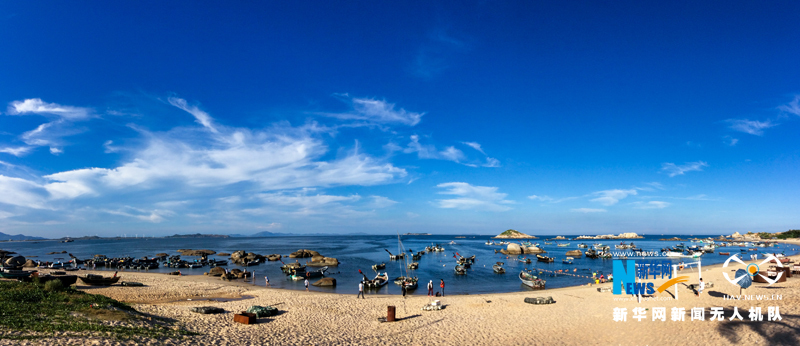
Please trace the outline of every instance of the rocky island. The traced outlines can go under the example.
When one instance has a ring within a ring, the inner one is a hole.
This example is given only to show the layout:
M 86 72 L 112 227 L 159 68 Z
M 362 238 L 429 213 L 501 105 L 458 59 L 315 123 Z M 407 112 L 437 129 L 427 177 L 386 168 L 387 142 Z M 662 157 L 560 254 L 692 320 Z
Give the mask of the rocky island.
M 587 239 L 640 239 L 645 237 L 639 235 L 635 233 L 622 233 L 618 235 L 609 234 L 609 235 L 586 236 L 580 236 L 575 238 L 576 240 Z
M 494 237 L 492 238 L 499 239 L 538 239 L 537 237 L 525 234 L 515 230 L 511 229 L 509 229 Z

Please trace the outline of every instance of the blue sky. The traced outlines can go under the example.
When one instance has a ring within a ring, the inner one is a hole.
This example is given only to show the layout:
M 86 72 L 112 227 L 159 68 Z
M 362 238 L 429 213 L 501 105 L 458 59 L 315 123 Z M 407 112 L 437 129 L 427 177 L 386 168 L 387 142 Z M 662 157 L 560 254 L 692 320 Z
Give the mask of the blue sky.
M 252 2 L 173 2 L 116 3 L 2 2 L 0 10 L 0 232 L 52 237 L 89 235 L 284 232 L 288 233 L 411 232 L 493 234 L 511 228 L 533 234 L 600 234 L 630 232 L 653 234 L 729 234 L 735 231 L 783 231 L 800 226 L 800 64 L 799 4 L 791 2 L 736 2 L 724 4 L 616 2 L 611 4 L 587 2 L 430 2 L 391 4 L 356 1 Z

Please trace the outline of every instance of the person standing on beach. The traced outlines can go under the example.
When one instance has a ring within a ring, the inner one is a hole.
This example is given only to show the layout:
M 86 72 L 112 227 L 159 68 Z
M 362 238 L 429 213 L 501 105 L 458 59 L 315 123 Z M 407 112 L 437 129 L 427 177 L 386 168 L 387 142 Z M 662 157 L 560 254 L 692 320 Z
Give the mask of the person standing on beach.
M 427 286 L 428 290 L 428 297 L 433 296 L 433 287 L 432 280 L 430 280 Z
M 442 297 L 444 297 L 444 292 L 445 284 L 443 280 L 444 279 L 440 279 L 440 283 L 441 293 Z
M 359 286 L 359 291 L 357 297 L 357 299 L 360 295 L 362 298 L 363 299 L 365 299 L 364 295 L 363 286 L 363 282 L 360 282 L 358 288 Z
M 407 288 L 405 284 L 405 282 L 404 281 L 401 285 L 401 289 L 403 298 L 405 299 L 407 292 Z
M 305 289 L 308 293 L 309 289 L 309 282 L 307 278 L 304 281 Z
M 265 283 L 268 288 L 270 285 L 268 276 L 265 276 Z
M 699 297 L 702 293 L 705 287 L 705 284 L 702 278 L 700 278 L 699 281 L 699 286 L 697 292 L 697 296 Z

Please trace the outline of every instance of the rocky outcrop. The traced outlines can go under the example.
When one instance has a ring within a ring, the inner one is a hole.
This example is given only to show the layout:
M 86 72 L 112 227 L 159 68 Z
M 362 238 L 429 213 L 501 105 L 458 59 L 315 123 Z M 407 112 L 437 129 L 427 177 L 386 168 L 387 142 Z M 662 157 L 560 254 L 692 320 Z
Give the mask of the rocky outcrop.
M 32 260 L 28 259 L 23 265 L 23 267 L 36 267 L 37 265 L 37 263 Z
M 23 266 L 26 262 L 26 261 L 25 257 L 21 256 L 16 256 L 14 257 L 9 258 L 5 261 L 5 265 L 9 267 L 19 267 Z
M 289 257 L 292 258 L 306 258 L 321 255 L 316 251 L 303 249 L 290 253 Z
M 225 269 L 221 267 L 213 267 L 215 268 L 211 268 L 208 273 L 205 273 L 205 275 L 214 276 L 220 276 L 225 274 Z
M 528 247 L 523 246 L 519 244 L 512 243 L 507 246 L 507 249 L 500 250 L 500 253 L 507 255 L 535 254 L 544 253 L 545 251 L 540 248 L 534 246 Z
M 306 264 L 309 266 L 338 266 L 339 262 L 336 258 L 332 258 L 326 257 L 319 255 L 315 256 L 313 256 L 311 261 Z
M 212 250 L 206 250 L 208 249 L 201 250 L 181 249 L 177 251 L 182 254 L 180 255 L 187 256 L 206 256 L 216 254 L 216 251 Z
M 231 256 L 231 254 L 230 253 L 221 252 L 216 254 L 218 255 L 216 256 Z
M 324 277 L 317 281 L 312 284 L 314 286 L 326 286 L 330 287 L 332 286 L 336 286 L 336 279 L 331 277 Z
M 572 250 L 566 252 L 566 256 L 575 257 L 582 257 L 583 254 L 581 250 Z
M 266 256 L 267 260 L 270 261 L 277 261 L 281 260 L 282 256 L 279 254 L 273 254 Z
M 538 254 L 547 252 L 538 247 L 533 246 L 531 247 L 523 247 L 524 249 L 524 253 L 527 254 Z
M 236 264 L 243 265 L 247 263 L 252 261 L 259 260 L 264 261 L 264 256 L 250 252 L 251 253 L 246 253 L 242 250 L 234 252 L 231 256 L 231 260 Z
M 507 238 L 514 239 L 538 239 L 537 237 L 531 236 L 515 230 L 511 229 L 510 229 L 492 238 L 498 238 L 503 239 Z

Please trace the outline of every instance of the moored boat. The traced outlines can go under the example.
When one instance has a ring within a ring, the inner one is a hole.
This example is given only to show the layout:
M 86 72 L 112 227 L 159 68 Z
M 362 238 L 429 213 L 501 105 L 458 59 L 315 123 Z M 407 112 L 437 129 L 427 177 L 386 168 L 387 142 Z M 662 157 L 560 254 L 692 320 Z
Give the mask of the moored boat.
M 503 265 L 499 263 L 493 265 L 493 269 L 494 273 L 501 274 L 505 273 L 505 269 L 501 266 Z
M 363 282 L 365 288 L 370 288 L 372 289 L 379 288 L 385 285 L 389 281 L 388 274 L 386 273 L 380 274 L 380 273 L 375 276 L 375 278 L 371 280 L 367 280 L 365 275 L 365 280 L 361 281 Z
M 454 271 L 456 275 L 465 275 L 466 273 L 466 269 L 464 266 L 460 265 L 456 265 L 454 268 Z
M 529 272 L 523 271 L 520 272 L 519 277 L 523 284 L 524 284 L 535 289 L 544 289 L 546 281 L 541 279 Z
M 573 262 L 574 258 L 572 257 L 567 257 L 566 259 L 562 260 L 562 263 L 565 264 L 573 264 Z
M 385 269 L 386 265 L 385 263 L 380 263 L 382 264 L 376 264 L 372 265 L 372 269 L 375 271 L 381 270 Z
M 542 262 L 548 263 L 553 262 L 554 262 L 554 258 L 540 255 L 537 255 L 537 261 Z
M 84 283 L 88 285 L 95 286 L 110 286 L 118 282 L 121 277 L 116 275 L 115 271 L 114 276 L 110 277 L 104 277 L 100 275 L 89 274 L 85 276 L 80 276 L 79 279 Z
M 11 270 L 3 269 L 5 270 L 0 270 L 0 278 L 19 279 L 27 278 L 31 276 L 32 272 L 33 273 L 37 271 L 15 270 Z

